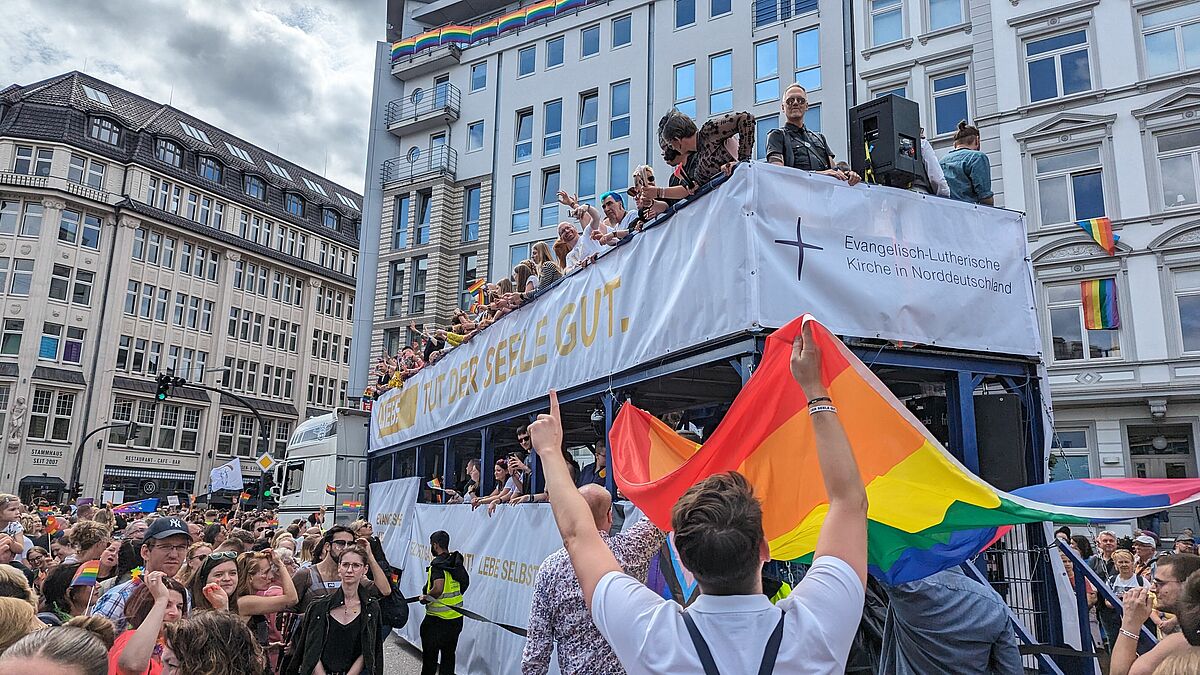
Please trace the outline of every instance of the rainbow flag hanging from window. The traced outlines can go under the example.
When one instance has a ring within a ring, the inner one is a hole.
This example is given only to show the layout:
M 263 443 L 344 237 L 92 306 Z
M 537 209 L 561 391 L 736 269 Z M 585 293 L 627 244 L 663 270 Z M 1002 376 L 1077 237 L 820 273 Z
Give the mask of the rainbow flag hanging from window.
M 1061 481 L 1044 486 L 1034 495 L 1003 493 L 965 469 L 854 354 L 813 318 L 805 314 L 769 336 L 762 362 L 708 442 L 701 446 L 684 439 L 658 419 L 628 403 L 623 406 L 611 431 L 615 478 L 621 490 L 661 528 L 670 529 L 672 507 L 686 489 L 707 477 L 724 471 L 739 471 L 749 480 L 763 505 L 763 528 L 773 559 L 811 561 L 828 502 L 820 470 L 804 393 L 789 372 L 792 342 L 804 322 L 813 322 L 813 338 L 820 346 L 822 376 L 851 444 L 868 496 L 868 564 L 872 574 L 891 584 L 920 579 L 969 559 L 992 541 L 998 526 L 1036 522 L 1081 523 L 1132 518 L 1200 499 L 1200 480 L 1089 480 Z
M 1119 328 L 1120 324 L 1115 278 L 1088 280 L 1081 282 L 1081 290 L 1085 329 L 1090 330 L 1109 330 Z
M 1116 247 L 1116 242 L 1119 241 L 1119 236 L 1115 235 L 1113 231 L 1112 222 L 1108 217 L 1101 217 L 1077 221 L 1077 225 L 1081 227 L 1099 245 L 1111 256 L 1115 255 Z

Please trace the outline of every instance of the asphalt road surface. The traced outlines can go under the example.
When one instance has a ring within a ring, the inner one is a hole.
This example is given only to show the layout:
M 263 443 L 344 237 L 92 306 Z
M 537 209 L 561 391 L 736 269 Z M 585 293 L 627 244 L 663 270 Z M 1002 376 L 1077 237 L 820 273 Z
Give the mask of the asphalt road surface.
M 393 634 L 384 644 L 384 662 L 385 666 L 384 673 L 388 675 L 419 675 L 421 668 L 421 662 L 420 653 L 413 647 Z

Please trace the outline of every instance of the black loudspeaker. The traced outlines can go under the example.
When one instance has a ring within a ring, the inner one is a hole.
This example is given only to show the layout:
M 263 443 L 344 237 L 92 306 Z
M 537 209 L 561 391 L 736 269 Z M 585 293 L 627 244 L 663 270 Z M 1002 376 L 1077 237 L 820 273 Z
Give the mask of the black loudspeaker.
M 876 183 L 904 188 L 926 175 L 921 155 L 919 109 L 916 102 L 891 94 L 853 107 L 849 110 L 850 159 L 852 169 L 868 180 L 871 175 Z
M 1017 396 L 1006 394 L 975 396 L 976 435 L 981 477 L 990 484 L 1004 491 L 1010 491 L 1029 484 L 1026 468 L 1027 436 L 1022 420 L 1021 402 Z

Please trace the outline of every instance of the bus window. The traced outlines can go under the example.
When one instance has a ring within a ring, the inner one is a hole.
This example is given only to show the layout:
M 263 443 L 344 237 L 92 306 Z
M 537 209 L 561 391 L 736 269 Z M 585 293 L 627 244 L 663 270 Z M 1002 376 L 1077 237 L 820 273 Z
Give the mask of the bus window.
M 299 493 L 302 489 L 305 464 L 302 462 L 287 464 L 284 478 L 283 493 L 285 495 Z

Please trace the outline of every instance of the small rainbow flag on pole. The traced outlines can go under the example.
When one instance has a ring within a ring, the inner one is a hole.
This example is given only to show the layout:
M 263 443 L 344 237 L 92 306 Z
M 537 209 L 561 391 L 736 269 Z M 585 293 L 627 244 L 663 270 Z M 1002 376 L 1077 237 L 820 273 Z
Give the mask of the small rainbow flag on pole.
M 341 505 L 346 508 L 361 508 L 363 502 L 359 501 L 344 501 Z
M 71 586 L 96 586 L 99 572 L 99 560 L 84 562 L 78 569 L 72 580 Z
M 1085 329 L 1090 330 L 1108 330 L 1120 328 L 1120 323 L 1115 279 L 1111 278 L 1087 280 L 1081 282 L 1081 290 Z
M 54 516 L 49 516 L 46 520 L 45 528 L 46 534 L 52 536 L 62 530 L 62 524 L 59 518 Z
M 251 495 L 247 492 L 242 492 L 239 496 L 240 501 L 246 502 L 245 501 L 250 501 Z
M 328 495 L 336 495 L 337 490 L 335 486 L 333 485 L 327 485 L 325 490 Z
M 1116 247 L 1116 243 L 1120 238 L 1114 234 L 1111 220 L 1107 217 L 1101 217 L 1077 221 L 1077 225 L 1081 227 L 1099 245 L 1111 256 L 1115 255 Z

